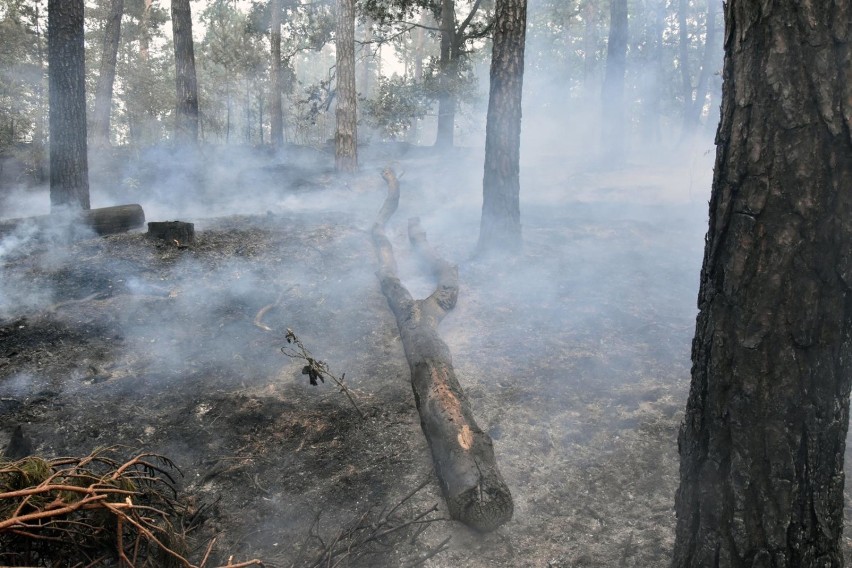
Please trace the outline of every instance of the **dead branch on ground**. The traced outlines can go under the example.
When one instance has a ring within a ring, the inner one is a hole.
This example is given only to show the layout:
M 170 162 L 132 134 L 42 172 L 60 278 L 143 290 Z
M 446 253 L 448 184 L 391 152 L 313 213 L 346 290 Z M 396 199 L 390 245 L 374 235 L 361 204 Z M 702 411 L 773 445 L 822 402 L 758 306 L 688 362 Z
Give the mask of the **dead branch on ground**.
M 293 347 L 284 346 L 280 350 L 288 357 L 305 361 L 306 365 L 302 368 L 302 374 L 308 376 L 311 385 L 317 386 L 319 381 L 324 383 L 326 378 L 331 379 L 347 397 L 352 405 L 363 419 L 367 417 L 357 404 L 351 391 L 344 383 L 345 377 L 345 373 L 338 377 L 331 372 L 326 362 L 314 358 L 301 341 L 292 330 L 288 328 L 285 337 L 287 343 Z
M 186 533 L 192 528 L 192 508 L 179 499 L 171 472 L 181 473 L 169 459 L 156 454 L 144 453 L 123 462 L 114 458 L 115 448 L 96 451 L 88 456 L 51 459 L 31 456 L 15 461 L 0 461 L 0 562 L 15 565 L 93 565 L 111 559 L 124 568 L 165 567 L 203 568 L 209 557 L 209 549 L 201 565 L 196 566 L 187 559 Z M 258 559 L 228 567 L 262 565 Z
M 376 556 L 393 550 L 407 538 L 415 539 L 434 523 L 449 520 L 445 518 L 432 516 L 439 510 L 437 504 L 421 511 L 403 511 L 407 503 L 430 482 L 428 478 L 389 509 L 378 511 L 371 509 L 335 533 L 331 540 L 327 541 L 320 536 L 317 531 L 320 515 L 316 516 L 300 549 L 297 558 L 290 564 L 290 568 L 312 568 L 348 566 L 362 560 L 368 565 L 367 559 L 371 557 L 378 562 Z M 404 564 L 408 566 L 418 566 L 446 549 L 450 539 L 447 538 L 420 557 Z
M 497 467 L 491 438 L 476 423 L 468 400 L 455 376 L 450 351 L 437 332 L 437 327 L 445 316 L 456 304 L 459 289 L 457 268 L 440 257 L 430 246 L 418 218 L 409 220 L 409 237 L 413 246 L 429 265 L 437 282 L 435 291 L 425 299 L 415 300 L 399 279 L 392 246 L 385 234 L 385 225 L 398 208 L 400 194 L 398 178 L 389 167 L 382 174 L 388 186 L 388 193 L 372 230 L 372 238 L 379 265 L 378 275 L 382 290 L 396 319 L 411 374 L 412 385 L 423 431 L 430 446 L 437 475 L 451 516 L 477 529 L 485 531 L 493 530 L 509 520 L 513 512 L 513 502 L 510 492 Z

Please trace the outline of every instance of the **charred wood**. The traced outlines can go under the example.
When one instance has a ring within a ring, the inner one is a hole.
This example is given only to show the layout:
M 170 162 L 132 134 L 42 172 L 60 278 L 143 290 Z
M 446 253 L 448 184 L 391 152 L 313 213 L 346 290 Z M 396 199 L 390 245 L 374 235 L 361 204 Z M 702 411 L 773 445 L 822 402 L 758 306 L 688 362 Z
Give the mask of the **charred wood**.
M 76 213 L 71 217 L 60 213 L 22 218 L 8 219 L 0 221 L 0 236 L 8 234 L 29 224 L 34 225 L 37 231 L 44 232 L 55 229 L 64 225 L 80 225 L 90 228 L 97 234 L 102 236 L 124 232 L 141 227 L 145 224 L 144 210 L 137 204 L 129 204 L 88 210 Z
M 469 402 L 454 373 L 450 350 L 437 331 L 437 327 L 446 314 L 455 307 L 459 289 L 457 268 L 440 257 L 430 246 L 418 219 L 409 219 L 409 235 L 412 245 L 430 266 L 437 282 L 435 291 L 425 299 L 415 300 L 397 276 L 397 268 L 391 244 L 385 234 L 385 224 L 396 211 L 399 201 L 399 182 L 393 171 L 389 169 L 382 172 L 389 191 L 372 230 L 372 238 L 379 263 L 379 276 L 382 290 L 396 319 L 410 370 L 412 385 L 423 431 L 427 439 L 445 500 L 453 518 L 481 531 L 492 531 L 512 518 L 513 502 L 510 492 L 497 467 L 491 437 L 476 424 Z

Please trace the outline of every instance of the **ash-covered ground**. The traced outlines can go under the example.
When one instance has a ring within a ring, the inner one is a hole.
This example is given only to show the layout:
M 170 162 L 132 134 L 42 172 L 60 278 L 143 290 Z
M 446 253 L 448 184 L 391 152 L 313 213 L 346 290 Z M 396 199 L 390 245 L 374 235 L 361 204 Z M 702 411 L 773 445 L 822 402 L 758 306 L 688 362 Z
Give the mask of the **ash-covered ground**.
M 181 489 L 207 507 L 207 522 L 194 538 L 200 553 L 215 534 L 217 560 L 260 558 L 269 566 L 291 566 L 311 532 L 328 541 L 366 513 L 393 506 L 423 481 L 429 481 L 404 507 L 411 519 L 438 503 L 434 520 L 390 543 L 375 542 L 361 566 L 415 566 L 449 536 L 448 549 L 420 564 L 433 567 L 665 566 L 673 546 L 673 501 L 677 483 L 677 433 L 689 385 L 689 360 L 711 167 L 706 156 L 679 167 L 630 167 L 610 173 L 543 157 L 528 161 L 522 171 L 523 254 L 507 261 L 474 257 L 481 200 L 481 156 L 459 151 L 452 159 L 413 151 L 388 157 L 376 153 L 355 179 L 341 180 L 329 175 L 322 156 L 299 168 L 267 155 L 240 169 L 221 158 L 191 175 L 165 177 L 145 169 L 109 171 L 124 193 L 95 192 L 95 206 L 140 200 L 150 219 L 195 221 L 198 241 L 187 249 L 149 239 L 141 232 L 66 242 L 60 233 L 46 238 L 20 231 L 0 247 L 0 447 L 19 424 L 42 456 L 85 455 L 99 447 L 116 445 L 166 455 L 182 469 Z M 408 381 L 408 370 L 395 323 L 379 288 L 369 230 L 386 193 L 378 170 L 389 162 L 402 174 L 402 205 L 387 227 L 405 283 L 418 298 L 431 293 L 432 280 L 409 249 L 406 218 L 419 215 L 435 249 L 460 266 L 461 299 L 440 328 L 481 427 L 493 436 L 499 465 L 516 499 L 514 520 L 486 536 L 447 520 Z M 348 383 L 365 419 L 331 383 L 310 386 L 299 362 L 281 354 L 287 327 Z

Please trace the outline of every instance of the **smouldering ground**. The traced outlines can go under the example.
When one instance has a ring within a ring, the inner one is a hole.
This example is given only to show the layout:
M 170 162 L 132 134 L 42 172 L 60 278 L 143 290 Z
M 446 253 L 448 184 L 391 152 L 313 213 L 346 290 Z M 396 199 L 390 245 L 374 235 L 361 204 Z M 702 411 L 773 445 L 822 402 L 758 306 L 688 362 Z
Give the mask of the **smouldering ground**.
M 5 302 L 0 319 L 0 445 L 20 423 L 43 455 L 84 454 L 101 445 L 123 444 L 166 454 L 182 466 L 184 489 L 211 507 L 203 538 L 218 532 L 218 559 L 261 557 L 272 566 L 290 566 L 310 528 L 327 538 L 369 509 L 392 505 L 430 474 L 431 463 L 408 385 L 408 371 L 394 322 L 376 282 L 373 253 L 367 231 L 385 193 L 380 180 L 367 166 L 365 175 L 345 189 L 326 181 L 296 199 L 289 193 L 270 200 L 267 214 L 198 220 L 198 244 L 185 250 L 153 242 L 138 233 L 62 244 L 23 243 L 2 253 Z M 432 244 L 460 266 L 461 298 L 440 329 L 482 427 L 494 437 L 499 464 L 515 496 L 515 519 L 491 535 L 478 535 L 453 522 L 438 521 L 417 537 L 364 559 L 364 565 L 405 566 L 451 535 L 449 549 L 425 562 L 430 567 L 659 566 L 667 564 L 673 542 L 673 497 L 677 481 L 676 435 L 688 387 L 689 353 L 706 210 L 707 174 L 689 188 L 683 172 L 632 168 L 615 173 L 567 173 L 554 177 L 538 163 L 525 171 L 524 254 L 505 262 L 471 258 L 478 220 L 478 170 L 422 157 L 397 164 L 404 171 L 402 208 L 388 227 L 404 277 L 416 295 L 428 294 L 430 282 L 409 252 L 404 233 L 408 215 L 421 215 Z M 302 366 L 279 353 L 288 326 L 352 386 L 368 419 L 362 420 L 341 394 L 328 384 L 312 388 L 299 373 Z M 441 500 L 434 479 L 409 504 L 412 515 Z M 260 308 L 278 301 L 262 318 L 272 333 L 253 325 Z

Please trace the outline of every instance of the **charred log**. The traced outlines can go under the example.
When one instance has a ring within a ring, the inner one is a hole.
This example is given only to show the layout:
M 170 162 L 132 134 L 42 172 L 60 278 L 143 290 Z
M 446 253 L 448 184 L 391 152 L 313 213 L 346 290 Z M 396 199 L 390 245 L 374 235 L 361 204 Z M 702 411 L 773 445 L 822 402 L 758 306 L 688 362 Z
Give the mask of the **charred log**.
M 371 232 L 379 264 L 379 276 L 382 290 L 396 319 L 410 370 L 412 385 L 423 431 L 430 447 L 436 471 L 450 514 L 453 518 L 481 531 L 492 531 L 512 518 L 513 502 L 510 492 L 497 467 L 491 438 L 476 423 L 468 400 L 455 376 L 450 350 L 437 333 L 437 326 L 448 312 L 455 307 L 459 289 L 457 268 L 440 257 L 430 246 L 417 218 L 409 220 L 409 236 L 412 244 L 430 266 L 437 281 L 436 290 L 426 299 L 415 300 L 399 279 L 392 247 L 385 234 L 385 224 L 397 209 L 399 201 L 399 183 L 393 171 L 387 170 L 382 174 L 390 190 Z
M 179 247 L 183 246 L 187 246 L 194 243 L 195 236 L 193 223 L 177 221 L 169 221 L 165 222 L 148 222 L 148 237 L 164 240 Z
M 119 233 L 142 227 L 145 222 L 144 210 L 137 204 L 132 204 L 87 210 L 74 215 L 70 221 L 78 220 L 79 224 L 88 227 L 101 236 Z M 52 214 L 23 218 L 9 219 L 0 221 L 0 236 L 10 233 L 23 226 L 30 224 L 34 224 L 38 231 L 46 231 L 69 223 L 69 216 L 61 214 Z

